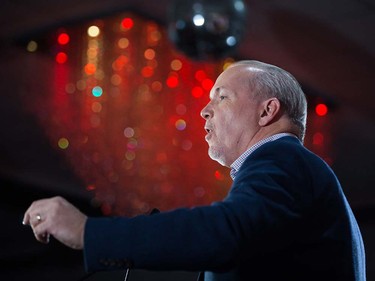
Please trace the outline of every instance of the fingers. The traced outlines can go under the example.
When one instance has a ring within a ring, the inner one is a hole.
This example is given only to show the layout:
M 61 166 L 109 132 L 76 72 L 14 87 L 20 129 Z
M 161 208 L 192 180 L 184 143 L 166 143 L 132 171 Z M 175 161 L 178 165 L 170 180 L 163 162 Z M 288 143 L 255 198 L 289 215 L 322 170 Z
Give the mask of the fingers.
M 22 224 L 27 225 L 31 224 L 30 223 L 30 216 L 29 211 L 30 207 L 25 213 L 22 221 Z
M 50 239 L 50 235 L 47 228 L 48 226 L 47 220 L 47 216 L 46 216 L 49 203 L 50 199 L 41 199 L 43 200 L 34 201 L 30 206 L 25 213 L 22 223 L 25 225 L 30 225 L 33 231 L 35 237 L 39 242 L 44 243 L 48 243 Z
M 42 215 L 41 217 L 40 213 L 38 213 L 31 215 L 30 213 L 29 219 L 29 223 L 27 223 L 31 226 L 35 226 L 40 223 L 42 222 Z
M 33 202 L 26 212 L 23 219 L 23 224 L 30 225 L 34 233 L 35 237 L 39 242 L 48 243 L 50 236 L 51 235 L 59 241 L 68 246 L 75 249 L 83 249 L 83 239 L 84 229 L 87 217 L 66 200 L 60 197 L 55 197 L 53 198 L 40 200 Z
M 37 241 L 38 241 L 45 244 L 49 243 L 50 239 L 50 235 L 49 233 L 41 232 L 37 230 L 34 229 L 34 235 Z
M 37 224 L 38 221 L 37 216 L 41 216 L 42 212 L 43 212 L 42 207 L 44 210 L 44 207 L 43 207 L 46 201 L 50 199 L 41 199 L 43 200 L 38 200 L 33 202 L 27 210 L 24 215 L 24 217 L 22 223 L 25 225 L 32 225 L 30 224 L 35 223 L 35 219 Z
M 40 242 L 45 244 L 49 243 L 50 237 L 50 235 L 48 229 L 48 222 L 44 221 L 43 221 L 37 217 L 36 216 L 36 221 L 32 223 L 31 224 L 34 234 L 35 238 Z
M 25 225 L 30 225 L 33 231 L 34 235 L 38 242 L 47 243 L 49 242 L 50 235 L 45 228 L 45 223 L 41 214 L 38 213 L 34 215 L 32 210 L 30 210 L 30 211 L 26 213 L 22 223 Z

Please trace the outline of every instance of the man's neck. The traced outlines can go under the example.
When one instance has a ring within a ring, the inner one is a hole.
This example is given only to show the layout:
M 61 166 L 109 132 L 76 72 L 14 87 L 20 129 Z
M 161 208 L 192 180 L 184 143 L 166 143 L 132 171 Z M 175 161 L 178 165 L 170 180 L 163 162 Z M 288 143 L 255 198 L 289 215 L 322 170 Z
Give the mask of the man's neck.
M 275 122 L 264 127 L 260 127 L 260 128 L 254 135 L 248 143 L 239 151 L 238 152 L 238 157 L 247 150 L 254 145 L 262 140 L 281 133 L 286 133 L 297 136 L 298 137 L 298 128 L 287 119 L 279 119 L 278 122 Z

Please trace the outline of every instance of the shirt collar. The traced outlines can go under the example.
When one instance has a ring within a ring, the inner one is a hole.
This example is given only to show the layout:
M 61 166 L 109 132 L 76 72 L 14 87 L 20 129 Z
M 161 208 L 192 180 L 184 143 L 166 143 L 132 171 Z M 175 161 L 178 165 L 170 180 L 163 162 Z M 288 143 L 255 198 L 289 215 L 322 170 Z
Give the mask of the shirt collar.
M 233 180 L 235 179 L 237 173 L 245 161 L 247 157 L 248 157 L 257 149 L 264 144 L 270 142 L 274 141 L 282 137 L 289 136 L 291 136 L 296 137 L 296 136 L 290 133 L 279 133 L 263 139 L 256 143 L 248 149 L 233 162 L 230 167 L 231 168 L 230 175 Z

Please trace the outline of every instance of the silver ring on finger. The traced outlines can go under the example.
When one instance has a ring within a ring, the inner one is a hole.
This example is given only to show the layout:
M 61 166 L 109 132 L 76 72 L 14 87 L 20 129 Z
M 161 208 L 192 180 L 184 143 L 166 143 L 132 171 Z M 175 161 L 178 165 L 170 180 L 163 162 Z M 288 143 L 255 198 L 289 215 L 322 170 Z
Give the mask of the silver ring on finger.
M 36 217 L 37 222 L 40 223 L 42 220 L 42 218 L 40 214 L 37 214 Z

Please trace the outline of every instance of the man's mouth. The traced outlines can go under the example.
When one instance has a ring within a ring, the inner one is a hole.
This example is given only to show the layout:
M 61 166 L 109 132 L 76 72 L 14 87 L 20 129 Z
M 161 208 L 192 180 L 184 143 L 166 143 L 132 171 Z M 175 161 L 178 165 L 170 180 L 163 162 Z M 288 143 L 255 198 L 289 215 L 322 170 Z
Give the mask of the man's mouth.
M 212 133 L 211 135 L 212 131 L 211 127 L 205 126 L 205 128 L 204 128 L 207 134 L 206 133 L 205 140 L 208 141 L 209 141 L 210 137 L 211 139 Z

